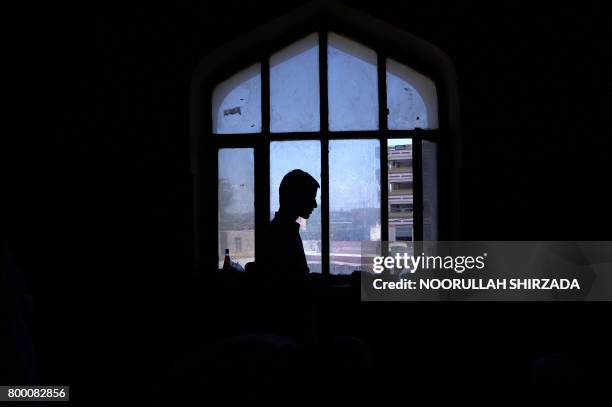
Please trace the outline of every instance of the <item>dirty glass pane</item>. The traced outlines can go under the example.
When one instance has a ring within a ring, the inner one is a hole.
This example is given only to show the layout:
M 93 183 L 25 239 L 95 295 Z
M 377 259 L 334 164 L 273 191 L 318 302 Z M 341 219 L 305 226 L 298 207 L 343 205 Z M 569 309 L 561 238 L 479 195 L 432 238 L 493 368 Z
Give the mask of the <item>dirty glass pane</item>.
M 328 85 L 329 107 L 329 130 L 334 131 L 361 130 L 377 130 L 379 125 L 378 120 L 378 113 L 377 55 L 374 51 L 337 34 L 330 33 L 328 39 Z
M 219 236 L 218 259 L 220 269 L 223 265 L 225 249 L 229 249 L 231 260 L 238 263 L 244 267 L 247 262 L 254 261 L 254 228 L 254 156 L 252 148 L 230 148 L 218 150 L 218 184 L 219 210 L 218 214 L 219 224 Z
M 423 240 L 427 241 L 432 240 L 438 240 L 438 230 L 437 225 L 438 219 L 437 174 L 437 146 L 435 143 L 423 140 L 422 144 L 423 192 Z
M 261 132 L 261 71 L 260 64 L 256 64 L 238 73 L 215 87 L 212 99 L 212 113 L 213 133 L 220 134 L 255 133 Z
M 438 129 L 438 115 L 436 87 L 432 80 L 409 67 L 399 63 L 391 59 L 387 59 L 387 71 L 386 75 L 387 87 L 388 128 L 394 130 L 413 129 L 417 128 L 428 129 Z
M 318 34 L 315 33 L 297 42 L 275 54 L 270 59 L 270 132 L 304 132 L 320 130 L 319 81 Z
M 285 174 L 295 169 L 300 169 L 310 174 L 321 184 L 321 154 L 319 141 L 282 141 L 270 143 L 270 188 L 271 220 L 279 207 L 279 189 L 281 181 Z M 317 194 L 317 206 L 308 219 L 298 218 L 300 225 L 300 232 L 309 269 L 311 273 L 321 273 L 321 231 L 320 188 Z
M 413 182 L 412 139 L 388 139 L 387 161 L 388 171 L 388 228 L 389 241 L 394 243 L 389 245 L 391 251 L 403 246 L 401 242 L 413 241 Z M 409 245 L 403 245 L 407 248 Z
M 380 144 L 378 140 L 332 140 L 329 144 L 329 179 L 330 231 L 330 273 L 337 274 L 349 274 L 356 270 L 362 269 L 361 261 L 362 242 L 373 241 L 380 241 L 381 233 L 380 210 Z

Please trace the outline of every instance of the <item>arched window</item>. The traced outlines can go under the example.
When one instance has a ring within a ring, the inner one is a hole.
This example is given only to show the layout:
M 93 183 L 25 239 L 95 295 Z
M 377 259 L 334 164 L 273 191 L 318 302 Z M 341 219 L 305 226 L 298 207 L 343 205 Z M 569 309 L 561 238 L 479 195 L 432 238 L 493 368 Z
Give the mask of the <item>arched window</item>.
M 206 57 L 194 75 L 191 105 L 193 156 L 196 192 L 196 256 L 200 267 L 215 268 L 213 259 L 222 262 L 224 249 L 229 248 L 233 258 L 242 263 L 255 260 L 262 232 L 278 207 L 278 188 L 283 175 L 295 168 L 304 169 L 322 184 L 317 199 L 319 206 L 307 221 L 301 219 L 301 232 L 311 272 L 345 274 L 359 268 L 362 241 L 451 240 L 458 235 L 458 109 L 453 67 L 448 58 L 434 46 L 377 20 L 339 4 L 316 2 L 230 43 Z M 201 210 L 217 203 L 217 217 Z

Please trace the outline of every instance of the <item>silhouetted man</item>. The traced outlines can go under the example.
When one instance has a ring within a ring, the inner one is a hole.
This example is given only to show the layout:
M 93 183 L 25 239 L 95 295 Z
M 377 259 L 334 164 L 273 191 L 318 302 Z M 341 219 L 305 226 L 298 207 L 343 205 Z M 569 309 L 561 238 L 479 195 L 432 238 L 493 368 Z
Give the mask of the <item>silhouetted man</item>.
M 317 191 L 320 185 L 312 176 L 301 170 L 296 169 L 286 174 L 282 179 L 279 190 L 279 198 L 280 208 L 276 213 L 267 230 L 263 263 L 265 273 L 281 280 L 297 282 L 306 278 L 309 272 L 302 242 L 299 232 L 300 225 L 296 222 L 298 217 L 308 219 L 312 212 L 317 207 L 316 198 Z
M 264 301 L 268 307 L 262 313 L 267 319 L 271 331 L 299 341 L 312 341 L 315 335 L 314 318 L 312 307 L 312 284 L 299 231 L 300 224 L 296 222 L 299 216 L 307 220 L 316 206 L 316 196 L 319 184 L 312 176 L 301 170 L 296 169 L 286 174 L 281 182 L 279 190 L 279 200 L 280 206 L 266 232 L 263 255 L 257 268 L 264 277 L 265 287 L 261 292 Z

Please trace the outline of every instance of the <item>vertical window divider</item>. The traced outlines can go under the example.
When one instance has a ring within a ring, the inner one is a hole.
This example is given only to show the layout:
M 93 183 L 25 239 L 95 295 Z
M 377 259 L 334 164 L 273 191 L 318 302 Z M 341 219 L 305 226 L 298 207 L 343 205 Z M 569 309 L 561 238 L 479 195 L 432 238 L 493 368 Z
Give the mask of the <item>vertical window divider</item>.
M 254 144 L 255 150 L 255 177 L 254 181 L 255 195 L 255 257 L 257 257 L 257 253 L 262 253 L 266 230 L 270 221 L 270 116 L 270 87 L 269 64 L 269 56 L 266 56 L 261 62 L 261 104 L 262 130 L 261 135 L 257 136 Z
M 388 128 L 387 117 L 387 100 L 386 77 L 386 57 L 378 51 L 377 56 L 378 89 L 379 123 L 380 166 L 380 177 L 381 193 L 380 198 L 381 240 L 381 255 L 386 256 L 388 253 L 388 246 L 382 243 L 389 241 L 389 211 L 388 194 L 389 190 L 388 175 L 388 151 L 387 132 Z
M 323 276 L 329 276 L 330 272 L 330 227 L 329 198 L 329 132 L 328 109 L 327 56 L 327 30 L 324 28 L 319 30 L 319 58 L 320 114 L 321 148 L 321 241 L 322 245 L 321 256 L 322 266 L 321 270 Z

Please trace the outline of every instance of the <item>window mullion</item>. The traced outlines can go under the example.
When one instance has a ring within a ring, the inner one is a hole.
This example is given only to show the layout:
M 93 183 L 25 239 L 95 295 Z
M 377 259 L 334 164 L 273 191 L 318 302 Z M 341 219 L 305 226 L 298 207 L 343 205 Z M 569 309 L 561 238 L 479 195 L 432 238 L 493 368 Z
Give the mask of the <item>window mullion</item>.
M 255 178 L 254 182 L 255 188 L 255 255 L 257 258 L 257 253 L 262 253 L 264 245 L 265 233 L 270 220 L 270 158 L 269 154 L 270 148 L 269 132 L 270 126 L 270 115 L 269 108 L 270 104 L 269 69 L 269 59 L 266 57 L 261 63 L 261 98 L 262 134 L 253 136 L 258 138 L 255 141 Z
M 389 229 L 388 225 L 389 221 L 388 188 L 388 166 L 387 162 L 388 154 L 386 134 L 387 130 L 387 106 L 386 83 L 386 60 L 384 55 L 380 51 L 377 55 L 378 77 L 378 98 L 379 120 L 380 158 L 380 174 L 381 192 L 380 201 L 381 231 L 381 241 L 385 242 L 389 240 Z
M 328 97 L 327 74 L 327 30 L 319 30 L 319 52 L 320 116 L 321 140 L 321 228 L 322 248 L 321 253 L 322 269 L 322 274 L 325 276 L 330 274 L 330 234 L 329 193 L 329 142 L 328 131 L 329 127 L 328 116 Z

